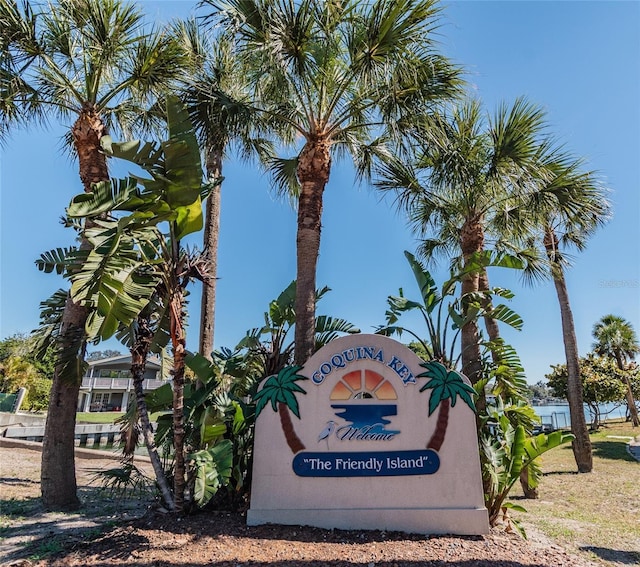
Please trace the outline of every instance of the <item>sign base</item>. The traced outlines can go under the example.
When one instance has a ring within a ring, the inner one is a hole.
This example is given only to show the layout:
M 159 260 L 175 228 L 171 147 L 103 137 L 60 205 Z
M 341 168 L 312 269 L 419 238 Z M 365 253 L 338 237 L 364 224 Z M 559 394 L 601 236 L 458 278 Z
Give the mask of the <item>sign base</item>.
M 273 509 L 263 510 L 249 509 L 247 517 L 247 524 L 252 526 L 265 524 L 298 525 L 330 529 L 352 530 L 356 529 L 369 530 L 399 531 L 409 533 L 440 535 L 446 534 L 461 535 L 480 535 L 489 533 L 488 513 L 485 507 L 473 509 L 382 509 L 378 508 L 302 510 L 298 509 Z

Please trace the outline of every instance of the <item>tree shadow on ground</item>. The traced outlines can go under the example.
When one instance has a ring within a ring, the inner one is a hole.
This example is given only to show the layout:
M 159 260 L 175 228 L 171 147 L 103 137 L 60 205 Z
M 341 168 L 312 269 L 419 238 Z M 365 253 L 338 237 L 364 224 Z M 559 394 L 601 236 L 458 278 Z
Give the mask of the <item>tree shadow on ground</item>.
M 149 501 L 119 498 L 111 492 L 97 486 L 80 487 L 78 492 L 82 505 L 78 510 L 66 512 L 50 512 L 45 510 L 40 497 L 14 498 L 0 499 L 0 513 L 2 520 L 0 527 L 0 565 L 9 565 L 20 559 L 38 559 L 67 549 L 69 545 L 90 540 L 121 522 L 125 522 L 143 515 L 149 509 Z
M 613 439 L 609 439 L 606 441 L 593 441 L 592 443 L 593 455 L 600 458 L 612 460 L 621 460 L 633 462 L 636 460 L 628 453 L 627 447 L 628 441 L 624 439 L 615 440 Z
M 543 477 L 548 476 L 560 476 L 567 475 L 576 476 L 579 474 L 577 470 L 569 470 L 571 471 L 563 470 L 559 470 L 557 471 L 547 471 L 543 472 Z
M 640 551 L 630 551 L 618 550 L 593 546 L 581 546 L 581 550 L 593 553 L 603 560 L 626 565 L 640 565 Z

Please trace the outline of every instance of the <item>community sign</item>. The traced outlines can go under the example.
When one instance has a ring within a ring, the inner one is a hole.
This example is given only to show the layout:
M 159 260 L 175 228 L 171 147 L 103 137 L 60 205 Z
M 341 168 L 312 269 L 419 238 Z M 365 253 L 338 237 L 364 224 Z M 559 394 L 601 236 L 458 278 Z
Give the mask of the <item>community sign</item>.
M 487 510 L 484 505 L 472 389 L 467 378 L 435 361 L 425 363 L 401 343 L 380 335 L 357 334 L 334 340 L 317 352 L 304 367 L 288 367 L 264 381 L 256 396 L 258 417 L 256 422 L 251 503 L 247 518 L 249 525 L 269 523 L 313 526 L 325 528 L 394 530 L 417 533 L 485 534 L 489 529 Z

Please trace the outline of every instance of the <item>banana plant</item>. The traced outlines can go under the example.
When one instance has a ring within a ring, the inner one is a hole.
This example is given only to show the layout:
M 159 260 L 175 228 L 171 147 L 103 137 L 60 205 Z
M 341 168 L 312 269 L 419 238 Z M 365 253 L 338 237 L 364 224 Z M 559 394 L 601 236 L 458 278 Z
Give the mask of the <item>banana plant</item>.
M 505 265 L 504 258 L 494 258 L 487 254 L 478 255 L 463 272 L 454 273 L 439 289 L 429 271 L 409 251 L 403 252 L 411 268 L 420 292 L 420 300 L 413 300 L 405 297 L 401 288 L 398 296 L 388 296 L 389 307 L 386 313 L 386 325 L 377 328 L 376 333 L 388 336 L 407 333 L 417 340 L 428 355 L 430 359 L 438 361 L 450 369 L 455 369 L 459 364 L 462 352 L 456 355 L 457 339 L 463 327 L 470 321 L 485 316 L 486 297 L 510 299 L 514 296 L 511 291 L 497 287 L 485 292 L 470 293 L 456 299 L 455 292 L 467 272 L 491 265 Z M 518 330 L 522 328 L 523 320 L 505 304 L 499 304 L 492 307 L 491 317 Z M 425 324 L 427 332 L 426 338 L 412 330 L 397 324 L 403 314 L 412 311 L 419 312 Z
M 540 434 L 536 436 L 527 436 L 525 426 L 521 424 L 513 426 L 514 418 L 508 414 L 513 408 L 498 403 L 489 414 L 493 424 L 492 433 L 484 431 L 480 438 L 480 452 L 485 494 L 485 504 L 489 513 L 490 526 L 495 526 L 501 518 L 508 518 L 508 510 L 525 511 L 522 507 L 506 501 L 508 495 L 524 468 L 531 467 L 542 454 L 574 439 L 572 434 L 556 431 L 549 434 Z M 518 523 L 510 519 L 511 523 L 525 535 Z M 538 476 L 531 473 L 530 477 L 535 486 Z M 515 411 L 522 409 L 516 407 Z
M 292 364 L 295 345 L 291 333 L 296 321 L 295 303 L 296 291 L 296 281 L 294 280 L 280 293 L 278 297 L 270 302 L 268 311 L 264 313 L 264 326 L 249 330 L 236 347 L 236 351 L 245 353 L 248 358 L 248 363 L 253 364 L 256 372 L 263 378 L 276 374 L 284 367 Z M 345 333 L 350 334 L 359 333 L 360 329 L 344 319 L 320 315 L 315 318 L 315 347 L 316 351 L 330 341 Z M 331 290 L 326 286 L 316 291 L 316 304 L 324 295 Z
M 203 228 L 202 201 L 211 190 L 211 184 L 204 184 L 198 145 L 188 115 L 177 99 L 171 97 L 167 100 L 168 140 L 159 143 L 134 141 L 118 143 L 105 136 L 100 142 L 107 155 L 127 161 L 143 169 L 150 177 L 131 175 L 124 179 L 93 184 L 91 192 L 75 196 L 67 210 L 68 217 L 86 219 L 85 235 L 92 246 L 79 266 L 70 275 L 74 300 L 88 307 L 90 312 L 86 328 L 92 338 L 99 340 L 109 338 L 122 326 L 130 326 L 154 297 L 159 298 L 162 311 L 167 312 L 174 359 L 173 392 L 174 502 L 177 513 L 183 512 L 185 487 L 184 427 L 184 358 L 187 350 L 184 323 L 184 300 L 186 286 L 192 277 L 206 277 L 206 266 L 181 251 L 180 239 Z

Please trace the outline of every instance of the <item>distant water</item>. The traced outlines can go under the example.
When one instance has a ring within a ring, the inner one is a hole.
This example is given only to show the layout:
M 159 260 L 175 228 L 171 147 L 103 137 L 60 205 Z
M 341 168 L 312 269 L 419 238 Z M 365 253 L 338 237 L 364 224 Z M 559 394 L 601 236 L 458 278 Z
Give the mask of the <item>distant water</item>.
M 539 405 L 533 406 L 536 413 L 542 420 L 544 424 L 551 424 L 557 428 L 570 427 L 570 417 L 568 404 L 551 404 L 549 405 Z M 607 403 L 605 404 L 600 404 L 600 418 L 604 420 L 609 419 L 624 419 L 626 415 L 626 404 L 621 404 Z M 585 417 L 588 423 L 592 422 L 593 417 L 586 403 L 584 404 L 585 412 Z

